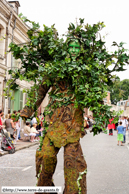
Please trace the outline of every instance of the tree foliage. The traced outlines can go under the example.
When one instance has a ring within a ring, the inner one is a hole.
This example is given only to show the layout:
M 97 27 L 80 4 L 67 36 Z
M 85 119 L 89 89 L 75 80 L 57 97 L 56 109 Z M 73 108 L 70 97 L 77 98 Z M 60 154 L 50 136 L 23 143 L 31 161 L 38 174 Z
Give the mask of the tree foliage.
M 112 104 L 118 104 L 116 103 L 122 99 L 125 100 L 127 100 L 129 96 L 129 79 L 125 79 L 121 81 L 119 81 L 121 80 L 117 78 L 113 83 L 113 86 L 109 87 L 108 86 L 110 93 L 111 91 L 111 100 Z
M 112 113 L 109 106 L 103 104 L 103 99 L 106 97 L 108 88 L 106 86 L 113 86 L 113 77 L 112 72 L 119 71 L 124 71 L 124 67 L 128 62 L 129 56 L 127 55 L 122 43 L 118 44 L 114 41 L 112 46 L 116 48 L 116 49 L 113 53 L 109 53 L 106 48 L 105 43 L 101 38 L 100 31 L 105 27 L 103 22 L 92 25 L 84 24 L 84 19 L 80 19 L 80 23 L 76 26 L 72 23 L 69 24 L 67 36 L 66 34 L 66 41 L 59 37 L 57 31 L 53 24 L 50 28 L 43 24 L 43 30 L 40 30 L 40 26 L 34 22 L 28 21 L 32 24 L 32 28 L 27 33 L 30 40 L 27 44 L 23 45 L 17 45 L 13 43 L 10 44 L 10 52 L 12 52 L 15 59 L 21 59 L 22 65 L 21 69 L 13 70 L 9 72 L 12 76 L 12 80 L 9 81 L 8 85 L 11 86 L 12 81 L 17 79 L 24 80 L 35 82 L 30 91 L 27 91 L 29 96 L 27 106 L 29 106 L 36 110 L 35 103 L 38 98 L 38 89 L 43 80 L 43 84 L 47 84 L 49 86 L 55 86 L 56 91 L 48 93 L 50 94 L 51 102 L 46 109 L 46 113 L 51 115 L 55 108 L 59 107 L 63 105 L 67 106 L 68 104 L 73 103 L 75 107 L 81 107 L 83 110 L 85 107 L 90 108 L 94 115 L 96 124 L 94 126 L 94 133 L 96 133 L 99 129 L 103 128 L 103 122 L 108 121 L 112 117 Z M 72 61 L 67 51 L 70 40 L 77 38 L 81 45 L 81 49 L 80 56 L 75 63 Z M 62 80 L 68 87 L 67 93 L 69 97 L 65 97 L 64 93 L 60 93 L 59 85 Z M 8 88 L 4 90 L 7 92 Z M 53 104 L 54 100 L 57 102 Z

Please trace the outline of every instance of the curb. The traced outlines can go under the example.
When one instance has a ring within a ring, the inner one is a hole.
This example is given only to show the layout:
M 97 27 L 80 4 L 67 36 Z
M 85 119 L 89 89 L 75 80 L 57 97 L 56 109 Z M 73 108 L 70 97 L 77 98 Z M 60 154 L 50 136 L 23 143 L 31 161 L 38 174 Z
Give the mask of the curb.
M 35 145 L 39 144 L 39 142 L 33 142 L 35 143 L 23 146 L 16 148 L 15 147 L 15 152 L 23 149 L 31 147 Z M 0 153 L 0 157 L 4 155 L 10 154 L 7 152 L 9 151 L 2 151 L 4 152 Z

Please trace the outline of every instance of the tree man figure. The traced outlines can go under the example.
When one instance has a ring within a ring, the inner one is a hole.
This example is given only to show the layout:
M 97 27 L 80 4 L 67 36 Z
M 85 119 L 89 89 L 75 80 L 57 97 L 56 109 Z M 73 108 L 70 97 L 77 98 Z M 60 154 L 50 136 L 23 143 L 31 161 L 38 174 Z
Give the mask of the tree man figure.
M 21 47 L 13 43 L 10 44 L 11 51 L 16 59 L 21 59 L 23 66 L 19 69 L 14 71 L 10 70 L 13 79 L 8 83 L 11 89 L 15 89 L 18 85 L 14 81 L 19 78 L 35 82 L 30 91 L 26 91 L 29 97 L 25 107 L 21 112 L 21 116 L 27 118 L 31 116 L 37 109 L 45 97 L 46 94 L 49 90 L 49 103 L 44 112 L 45 118 L 43 136 L 40 142 L 39 148 L 36 152 L 36 175 L 38 178 L 37 186 L 53 186 L 52 177 L 56 167 L 58 150 L 63 146 L 64 148 L 64 169 L 65 185 L 64 194 L 75 194 L 80 193 L 85 194 L 87 193 L 86 180 L 86 166 L 79 140 L 84 136 L 83 121 L 84 107 L 90 108 L 95 119 L 95 123 L 93 127 L 95 135 L 101 129 L 103 129 L 103 123 L 108 121 L 114 115 L 109 106 L 103 104 L 103 100 L 107 95 L 107 85 L 111 86 L 115 77 L 110 73 L 117 71 L 122 71 L 124 66 L 128 62 L 129 56 L 125 53 L 122 42 L 118 45 L 115 41 L 112 45 L 118 47 L 118 50 L 111 54 L 106 50 L 105 43 L 99 35 L 99 31 L 104 27 L 103 23 L 94 24 L 93 26 L 89 25 L 84 25 L 84 20 L 80 18 L 80 23 L 76 28 L 72 22 L 69 26 L 66 41 L 59 39 L 56 29 L 52 25 L 50 29 L 44 25 L 44 31 L 39 30 L 39 25 L 31 22 L 33 26 L 28 32 L 28 36 L 30 40 L 27 44 Z M 113 65 L 112 69 L 107 68 L 111 65 Z M 79 176 L 81 176 L 79 183 L 78 182 Z

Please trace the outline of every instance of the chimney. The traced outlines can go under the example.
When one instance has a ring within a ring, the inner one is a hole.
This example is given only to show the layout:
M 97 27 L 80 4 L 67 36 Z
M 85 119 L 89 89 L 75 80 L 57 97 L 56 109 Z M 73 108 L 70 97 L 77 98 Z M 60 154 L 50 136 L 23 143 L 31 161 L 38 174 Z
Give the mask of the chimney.
M 20 6 L 19 1 L 8 1 L 8 2 L 10 5 L 14 10 L 18 15 L 19 13 L 19 8 Z

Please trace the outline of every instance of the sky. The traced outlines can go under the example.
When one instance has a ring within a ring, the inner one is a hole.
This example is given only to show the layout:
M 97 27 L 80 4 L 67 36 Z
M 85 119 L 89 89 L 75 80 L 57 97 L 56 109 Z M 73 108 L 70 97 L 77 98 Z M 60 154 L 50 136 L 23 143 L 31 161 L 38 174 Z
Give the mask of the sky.
M 43 28 L 43 24 L 50 26 L 54 24 L 56 28 L 60 35 L 65 33 L 67 30 L 69 23 L 71 22 L 75 24 L 76 22 L 76 18 L 83 18 L 85 19 L 85 23 L 94 24 L 100 21 L 100 22 L 104 22 L 106 26 L 104 30 L 103 28 L 102 35 L 107 36 L 105 37 L 106 45 L 109 51 L 112 50 L 111 45 L 114 40 L 118 43 L 123 42 L 127 43 L 125 45 L 125 49 L 129 49 L 129 28 L 128 24 L 129 16 L 128 7 L 129 5 L 128 0 L 122 0 L 124 1 L 118 0 L 82 0 L 77 1 L 73 0 L 67 0 L 63 1 L 59 0 L 23 0 L 19 0 L 20 6 L 19 13 L 21 13 L 25 16 L 32 21 L 39 22 L 42 30 Z M 128 66 L 126 71 L 118 73 L 117 74 L 120 78 L 121 80 L 125 79 L 129 79 L 129 66 Z

